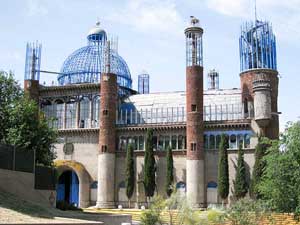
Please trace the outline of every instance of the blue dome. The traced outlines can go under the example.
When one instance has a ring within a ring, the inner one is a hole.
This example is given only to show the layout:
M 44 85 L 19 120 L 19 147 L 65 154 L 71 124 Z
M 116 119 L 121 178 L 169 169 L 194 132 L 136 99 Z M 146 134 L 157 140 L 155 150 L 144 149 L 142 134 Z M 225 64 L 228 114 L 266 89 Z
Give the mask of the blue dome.
M 100 81 L 102 71 L 104 71 L 104 49 L 103 44 L 106 40 L 106 33 L 97 25 L 88 33 L 88 45 L 77 50 L 70 55 L 64 62 L 58 77 L 58 81 L 60 85 L 74 84 L 83 83 L 99 83 Z M 119 86 L 131 89 L 132 87 L 132 81 L 130 72 L 128 67 L 126 63 L 122 57 L 118 53 L 112 49 L 111 52 L 111 64 L 110 66 L 111 72 L 117 74 L 117 81 Z

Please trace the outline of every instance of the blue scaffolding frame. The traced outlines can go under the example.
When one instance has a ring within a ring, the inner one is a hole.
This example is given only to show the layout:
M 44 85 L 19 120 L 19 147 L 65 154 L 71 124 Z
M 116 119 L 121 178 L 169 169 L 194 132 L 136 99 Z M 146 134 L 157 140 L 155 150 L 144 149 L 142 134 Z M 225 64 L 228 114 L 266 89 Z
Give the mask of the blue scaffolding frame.
M 261 68 L 277 70 L 276 42 L 276 38 L 273 32 L 272 27 L 269 22 L 265 22 L 256 20 L 256 22 L 247 22 L 241 26 L 241 35 L 239 40 L 240 58 L 240 68 L 241 72 L 246 71 L 252 69 Z

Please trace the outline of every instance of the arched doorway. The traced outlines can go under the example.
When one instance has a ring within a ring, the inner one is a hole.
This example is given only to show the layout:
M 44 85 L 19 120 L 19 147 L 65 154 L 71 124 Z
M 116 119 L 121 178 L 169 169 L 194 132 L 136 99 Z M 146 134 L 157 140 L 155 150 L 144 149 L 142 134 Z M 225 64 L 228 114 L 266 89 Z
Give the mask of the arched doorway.
M 84 208 L 89 206 L 90 204 L 90 190 L 91 178 L 89 174 L 85 168 L 81 163 L 71 160 L 56 160 L 54 163 L 55 166 L 59 175 L 58 178 L 62 181 L 58 180 L 57 191 L 57 195 L 61 193 L 66 193 L 66 189 L 69 190 L 66 187 L 65 192 L 61 191 L 63 190 L 58 190 L 60 185 L 60 189 L 65 186 L 59 184 L 63 184 L 66 179 L 62 177 L 61 177 L 65 172 L 70 171 L 71 175 L 67 173 L 66 174 L 68 175 L 63 175 L 69 177 L 71 181 L 70 175 L 72 177 L 72 171 L 74 177 L 76 174 L 76 178 L 73 178 L 73 180 L 76 183 L 71 185 L 74 189 L 76 186 L 75 184 L 78 183 L 78 189 L 77 187 L 78 193 L 78 207 Z M 66 195 L 64 198 L 57 196 L 57 200 L 58 199 L 65 199 Z M 76 180 L 77 177 L 77 181 Z
M 77 208 L 79 205 L 79 181 L 78 177 L 75 172 L 71 170 L 66 170 L 68 171 L 65 171 L 59 176 L 57 188 L 57 201 L 64 201 L 70 204 L 72 204 L 76 206 Z

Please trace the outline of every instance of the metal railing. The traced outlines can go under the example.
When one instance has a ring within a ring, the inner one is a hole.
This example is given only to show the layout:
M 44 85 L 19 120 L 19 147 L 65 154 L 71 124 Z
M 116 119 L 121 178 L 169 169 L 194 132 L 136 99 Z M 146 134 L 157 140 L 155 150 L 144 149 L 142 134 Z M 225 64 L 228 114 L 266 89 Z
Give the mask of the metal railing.
M 122 109 L 117 111 L 116 124 L 120 125 L 149 124 L 153 124 L 160 123 L 165 124 L 186 122 L 186 111 L 185 107 L 168 107 L 164 108 L 129 109 Z M 230 104 L 228 105 L 212 105 L 204 106 L 203 115 L 203 121 L 229 121 L 242 119 L 243 117 L 242 104 Z

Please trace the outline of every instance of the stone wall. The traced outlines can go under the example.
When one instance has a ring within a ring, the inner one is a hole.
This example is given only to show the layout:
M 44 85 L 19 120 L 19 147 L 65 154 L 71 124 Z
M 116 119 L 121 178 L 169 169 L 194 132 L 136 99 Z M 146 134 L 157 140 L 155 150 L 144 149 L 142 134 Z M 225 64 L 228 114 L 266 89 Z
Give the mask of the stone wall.
M 13 194 L 22 199 L 44 205 L 51 206 L 49 198 L 50 198 L 50 196 L 54 198 L 53 201 L 54 203 L 56 194 L 55 191 L 45 190 L 40 190 L 34 189 L 34 174 L 32 173 L 19 172 L 19 171 L 6 170 L 0 169 L 0 189 L 6 192 Z

